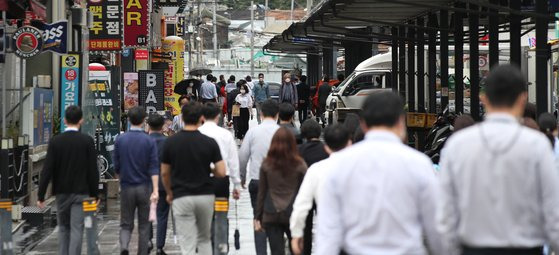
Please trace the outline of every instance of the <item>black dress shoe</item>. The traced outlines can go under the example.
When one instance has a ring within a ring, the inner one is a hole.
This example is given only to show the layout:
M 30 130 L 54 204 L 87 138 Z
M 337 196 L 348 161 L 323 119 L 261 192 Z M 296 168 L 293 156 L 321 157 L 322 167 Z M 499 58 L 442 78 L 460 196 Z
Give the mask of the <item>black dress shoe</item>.
M 168 255 L 162 250 L 164 249 L 157 249 L 156 255 Z
M 129 251 L 127 250 L 123 250 L 123 252 L 122 250 L 120 254 L 123 255 L 129 255 Z

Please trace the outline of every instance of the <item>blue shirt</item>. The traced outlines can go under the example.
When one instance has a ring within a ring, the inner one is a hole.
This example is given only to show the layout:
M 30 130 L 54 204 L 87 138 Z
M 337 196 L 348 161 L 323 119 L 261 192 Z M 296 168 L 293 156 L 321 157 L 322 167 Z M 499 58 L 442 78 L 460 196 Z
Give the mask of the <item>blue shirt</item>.
M 269 85 L 266 83 L 265 82 L 262 86 L 258 81 L 257 83 L 255 83 L 252 90 L 254 98 L 256 102 L 261 103 L 268 99 L 269 97 Z
M 212 83 L 208 81 L 205 81 L 201 86 L 200 93 L 200 97 L 203 99 L 216 99 L 218 96 L 216 88 L 216 86 Z
M 131 128 L 130 131 L 118 136 L 115 142 L 113 156 L 115 172 L 120 175 L 120 183 L 122 188 L 147 184 L 151 184 L 151 176 L 158 176 L 160 167 L 157 146 L 154 140 L 147 134 L 139 129 Z

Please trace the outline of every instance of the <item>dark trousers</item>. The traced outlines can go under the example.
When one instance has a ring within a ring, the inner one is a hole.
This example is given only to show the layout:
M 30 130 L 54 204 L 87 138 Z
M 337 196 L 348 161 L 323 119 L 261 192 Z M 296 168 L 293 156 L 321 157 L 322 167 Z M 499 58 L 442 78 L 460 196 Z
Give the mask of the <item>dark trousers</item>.
M 285 255 L 285 241 L 284 234 L 287 235 L 289 243 L 290 251 L 291 249 L 291 235 L 289 227 L 289 224 L 272 223 L 268 223 L 264 225 L 265 231 L 270 243 L 271 255 Z
M 250 115 L 249 108 L 240 108 L 240 115 L 238 119 L 237 128 L 238 132 L 237 133 L 237 138 L 239 139 L 243 139 L 247 132 L 249 128 L 249 123 Z
M 462 255 L 543 255 L 543 247 L 525 248 L 482 248 L 462 247 Z
M 121 219 L 120 242 L 121 250 L 129 250 L 129 244 L 134 226 L 135 213 L 137 212 L 138 218 L 139 241 L 138 242 L 138 254 L 144 255 L 148 253 L 148 249 L 151 230 L 151 225 L 149 221 L 150 197 L 152 190 L 151 184 L 147 184 L 145 185 L 141 185 L 123 188 L 121 190 Z
M 76 194 L 56 194 L 57 218 L 57 223 L 59 230 L 58 254 L 64 255 L 77 254 L 81 254 L 83 236 L 84 222 L 83 201 L 88 195 Z
M 165 246 L 166 238 L 166 234 L 167 230 L 170 207 L 166 200 L 166 192 L 163 190 L 159 190 L 159 199 L 157 205 L 157 230 L 156 245 L 157 249 L 161 249 Z
M 312 208 L 309 212 L 305 223 L 303 245 L 303 255 L 311 255 L 312 253 L 312 245 L 313 237 L 312 233 L 313 225 L 313 219 L 316 208 L 316 204 L 313 203 L 313 207 Z
M 258 232 L 254 231 L 255 246 L 257 255 L 266 255 L 267 253 L 267 236 L 265 232 Z M 254 210 L 256 207 L 259 181 L 257 180 L 251 180 L 249 184 L 249 191 L 251 200 L 251 204 Z
M 304 105 L 299 107 L 298 113 L 300 124 L 304 124 L 303 123 L 308 117 L 308 106 Z

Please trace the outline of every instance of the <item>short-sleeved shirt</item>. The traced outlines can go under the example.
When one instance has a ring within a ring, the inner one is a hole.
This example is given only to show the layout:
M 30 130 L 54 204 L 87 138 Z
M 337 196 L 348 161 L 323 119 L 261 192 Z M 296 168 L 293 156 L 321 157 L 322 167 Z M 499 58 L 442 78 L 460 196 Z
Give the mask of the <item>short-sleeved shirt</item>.
M 215 140 L 197 131 L 188 131 L 182 130 L 171 137 L 167 139 L 163 148 L 162 163 L 171 165 L 171 188 L 175 199 L 183 196 L 202 195 L 214 194 L 214 191 L 210 175 L 211 171 L 211 163 L 216 163 L 222 160 L 222 158 L 218 144 Z

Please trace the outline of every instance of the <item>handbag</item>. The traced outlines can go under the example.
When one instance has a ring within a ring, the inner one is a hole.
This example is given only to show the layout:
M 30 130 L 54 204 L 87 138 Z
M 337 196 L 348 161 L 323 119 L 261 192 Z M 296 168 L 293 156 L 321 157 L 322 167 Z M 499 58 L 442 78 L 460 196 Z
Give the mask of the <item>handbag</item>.
M 233 104 L 232 109 L 232 116 L 235 117 L 239 117 L 240 115 L 240 105 L 236 104 Z

